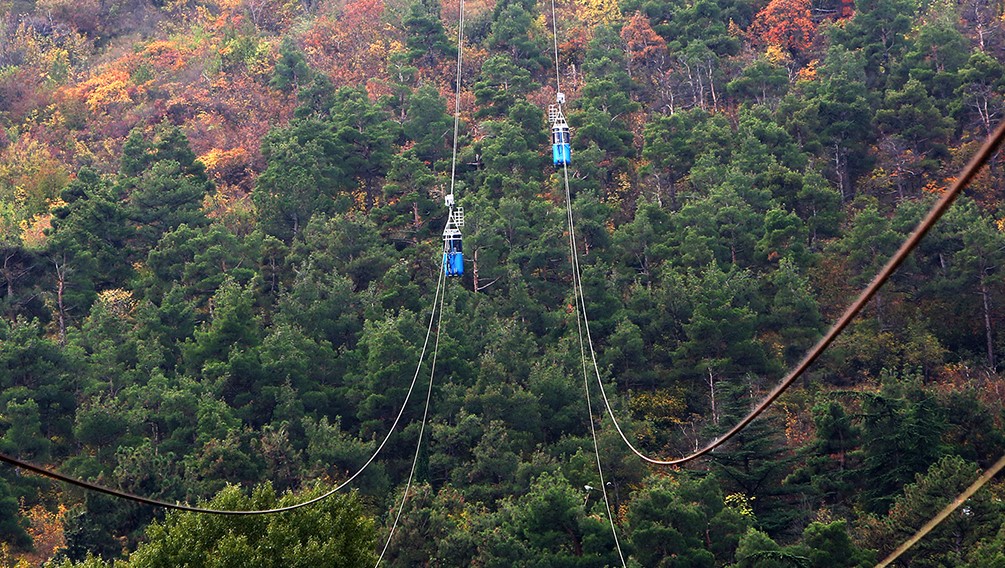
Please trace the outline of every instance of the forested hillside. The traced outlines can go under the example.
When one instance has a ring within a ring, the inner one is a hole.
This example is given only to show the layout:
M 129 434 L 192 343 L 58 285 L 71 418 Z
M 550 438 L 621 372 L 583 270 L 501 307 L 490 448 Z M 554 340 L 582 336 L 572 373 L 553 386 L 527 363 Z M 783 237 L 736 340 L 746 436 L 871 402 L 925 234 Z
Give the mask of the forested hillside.
M 591 376 L 593 417 L 587 413 L 562 170 L 553 168 L 546 112 L 560 78 L 572 131 L 571 194 L 586 308 L 606 395 L 628 436 L 650 456 L 681 457 L 724 432 L 775 386 L 891 255 L 1005 114 L 1005 4 L 983 0 L 558 0 L 492 0 L 465 2 L 455 191 L 464 212 L 465 277 L 447 279 L 439 325 L 432 325 L 450 186 L 459 0 L 50 0 L 0 0 L 0 451 L 89 481 L 154 498 L 244 509 L 293 504 L 332 488 L 359 469 L 388 434 L 415 376 L 419 379 L 398 428 L 371 466 L 333 499 L 291 515 L 237 519 L 171 513 L 76 489 L 7 466 L 0 469 L 0 566 L 369 566 L 389 536 L 416 451 L 431 360 L 425 329 L 438 333 L 430 411 L 411 491 L 383 562 L 389 566 L 622 566 L 601 489 L 606 487 L 624 559 L 632 567 L 869 567 L 896 547 L 1005 452 L 1005 376 L 998 373 L 1005 341 L 1005 171 L 997 156 L 808 376 L 726 446 L 681 468 L 649 466 L 629 451 L 615 431 Z M 993 483 L 899 561 L 904 566 L 1005 567 L 1005 483 Z M 597 426 L 604 484 L 598 472 L 589 421 Z

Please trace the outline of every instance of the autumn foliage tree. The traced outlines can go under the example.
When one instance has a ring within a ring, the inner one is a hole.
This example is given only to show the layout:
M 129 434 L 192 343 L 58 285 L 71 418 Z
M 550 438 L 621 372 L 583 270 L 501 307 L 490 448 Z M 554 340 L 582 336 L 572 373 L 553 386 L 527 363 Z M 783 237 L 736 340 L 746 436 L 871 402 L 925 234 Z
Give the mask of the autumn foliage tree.
M 621 37 L 624 42 L 629 63 L 628 68 L 629 76 L 632 76 L 633 69 L 642 68 L 651 72 L 662 69 L 665 64 L 668 55 L 666 41 L 651 27 L 649 19 L 637 10 L 621 30 Z
M 340 14 L 318 18 L 304 39 L 304 49 L 309 62 L 331 77 L 336 86 L 351 85 L 370 85 L 375 81 L 384 78 L 388 57 L 390 53 L 393 36 L 383 22 L 385 7 L 381 0 L 355 0 L 344 5 Z
M 804 54 L 810 46 L 815 35 L 816 25 L 812 18 L 810 8 L 810 0 L 771 0 L 766 7 L 759 12 L 751 27 L 751 35 L 755 42 L 762 41 L 769 46 L 785 49 L 795 57 Z

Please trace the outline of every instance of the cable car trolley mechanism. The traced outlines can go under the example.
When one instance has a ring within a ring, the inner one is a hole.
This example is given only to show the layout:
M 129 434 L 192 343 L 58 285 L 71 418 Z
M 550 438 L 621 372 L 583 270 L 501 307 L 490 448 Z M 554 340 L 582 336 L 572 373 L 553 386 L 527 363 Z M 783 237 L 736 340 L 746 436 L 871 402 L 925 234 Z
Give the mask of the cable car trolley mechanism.
M 444 245 L 443 252 L 443 262 L 445 275 L 449 277 L 460 277 L 464 272 L 461 229 L 464 224 L 464 213 L 462 207 L 454 207 L 453 193 L 447 195 L 446 201 L 449 211 L 446 225 L 443 232 Z
M 548 119 L 551 124 L 553 155 L 553 160 L 554 166 L 559 167 L 568 165 L 571 160 L 570 133 L 570 129 L 562 111 L 561 106 L 565 101 L 565 95 L 560 92 L 557 95 L 557 104 L 549 105 L 548 112 Z

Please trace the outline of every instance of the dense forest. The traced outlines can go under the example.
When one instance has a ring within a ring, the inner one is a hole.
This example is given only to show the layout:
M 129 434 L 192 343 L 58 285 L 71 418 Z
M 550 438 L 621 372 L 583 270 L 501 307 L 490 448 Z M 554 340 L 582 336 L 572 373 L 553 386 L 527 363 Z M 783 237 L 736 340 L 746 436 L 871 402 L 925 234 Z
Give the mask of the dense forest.
M 1005 339 L 1005 166 L 996 157 L 849 329 L 797 385 L 725 447 L 680 469 L 646 465 L 624 446 L 592 385 L 593 417 L 587 411 L 562 172 L 552 166 L 546 111 L 560 78 L 573 139 L 569 177 L 585 303 L 606 395 L 629 437 L 650 455 L 674 457 L 693 451 L 737 422 L 795 364 L 898 246 L 1005 114 L 1005 4 L 997 0 L 558 0 L 471 0 L 464 5 L 456 195 L 465 212 L 465 276 L 445 282 L 430 410 L 413 484 L 383 562 L 389 566 L 871 567 L 931 517 L 1005 451 L 1004 376 L 998 373 Z M 238 519 L 169 512 L 61 485 L 7 466 L 0 469 L 0 566 L 76 567 L 173 566 L 366 566 L 375 563 L 400 506 L 419 436 L 430 358 L 420 361 L 437 289 L 452 153 L 459 0 L 0 0 L 0 451 L 84 479 L 149 497 L 235 509 L 287 505 L 321 494 L 357 471 L 388 433 L 415 376 L 421 378 L 397 429 L 372 465 L 342 493 L 295 513 Z M 902 566 L 1005 567 L 1005 482 L 993 482 L 899 561 Z M 604 484 L 600 482 L 590 423 L 597 427 Z

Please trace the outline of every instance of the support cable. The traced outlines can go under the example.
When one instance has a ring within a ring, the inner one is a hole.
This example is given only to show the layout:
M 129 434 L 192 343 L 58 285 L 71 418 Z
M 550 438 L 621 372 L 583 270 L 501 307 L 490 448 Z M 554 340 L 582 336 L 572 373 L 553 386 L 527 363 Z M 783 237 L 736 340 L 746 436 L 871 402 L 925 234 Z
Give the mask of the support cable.
M 555 70 L 555 77 L 556 93 L 561 93 L 561 87 L 558 46 L 557 37 L 557 26 L 556 7 L 555 0 L 551 0 L 552 21 Z
M 458 141 L 461 91 L 462 71 L 463 34 L 464 20 L 464 0 L 459 0 L 458 29 L 456 74 L 455 91 L 455 107 L 453 129 L 453 139 L 448 206 L 452 208 L 456 176 L 456 168 L 458 148 Z
M 916 532 L 913 536 L 903 543 L 885 559 L 876 565 L 876 568 L 885 568 L 895 561 L 905 552 L 916 544 L 933 529 L 943 521 L 994 477 L 1000 471 L 1005 467 L 1005 454 L 999 460 L 988 469 L 972 484 Z
M 445 292 L 445 288 L 440 296 L 439 311 L 436 326 L 437 331 L 433 349 L 425 405 L 417 441 L 409 476 L 394 520 L 375 567 L 380 565 L 388 549 L 405 506 L 417 466 L 429 411 L 439 344 Z M 441 277 L 439 282 L 443 283 L 445 279 Z
M 578 256 L 576 249 L 574 225 L 568 169 L 568 163 L 564 162 L 563 167 L 564 188 L 569 228 L 569 245 L 574 268 L 573 290 L 576 307 L 576 319 L 581 356 L 585 395 L 588 411 L 588 417 L 601 489 L 615 545 L 622 566 L 627 566 L 621 546 L 603 472 L 590 389 L 585 350 L 584 321 L 588 336 L 589 330 L 585 307 L 581 292 L 581 282 L 579 281 Z M 557 36 L 557 21 L 555 0 L 551 0 L 556 90 L 557 103 L 561 106 L 564 102 L 564 96 L 561 92 L 560 81 L 560 73 Z M 581 306 L 583 319 L 579 319 Z M 590 350 L 592 356 L 593 348 L 591 343 Z M 603 384 L 600 391 L 603 392 Z
M 174 503 L 150 498 L 119 490 L 60 473 L 48 468 L 19 459 L 0 452 L 0 461 L 34 473 L 91 491 L 102 493 L 114 497 L 152 506 L 194 513 L 238 516 L 245 515 L 256 515 L 280 513 L 297 509 L 320 502 L 340 491 L 366 470 L 382 450 L 397 427 L 403 415 L 409 399 L 415 387 L 427 349 L 435 320 L 437 302 L 443 303 L 440 292 L 444 279 L 444 269 L 441 261 L 438 283 L 426 335 L 413 378 L 400 409 L 389 430 L 374 452 L 364 464 L 353 474 L 334 488 L 323 494 L 298 504 L 276 508 L 260 510 L 234 510 L 216 509 L 193 506 L 176 502 Z
M 982 145 L 951 186 L 933 206 L 929 212 L 880 271 L 818 343 L 812 347 L 799 364 L 746 416 L 728 431 L 697 451 L 679 458 L 666 460 L 649 457 L 636 448 L 628 438 L 618 422 L 606 393 L 601 389 L 605 405 L 614 425 L 625 444 L 641 459 L 654 465 L 681 465 L 711 452 L 739 433 L 761 414 L 805 372 L 835 340 L 888 280 L 928 232 L 945 213 L 964 188 L 968 186 L 980 169 L 997 151 L 1005 138 L 1005 120 Z M 586 325 L 586 333 L 597 381 L 602 386 L 602 382 L 593 345 L 584 300 L 583 315 Z M 574 269 L 577 280 L 579 277 L 578 252 L 574 249 Z
M 603 496 L 616 546 L 622 565 L 626 566 L 625 559 L 621 548 L 603 473 L 592 402 L 587 365 L 583 327 L 583 322 L 580 318 L 580 306 L 585 299 L 581 299 L 581 294 L 576 293 L 577 288 L 581 290 L 581 283 L 578 278 L 574 276 L 574 301 L 576 309 L 576 318 L 581 356 L 585 395 L 587 403 L 590 427 L 594 448 L 598 473 Z M 570 248 L 575 252 L 574 226 L 571 203 L 571 193 L 569 188 L 567 163 L 564 167 L 565 192 L 566 198 L 570 239 Z M 578 259 L 574 262 L 574 266 L 578 266 Z M 581 314 L 585 315 L 585 305 Z M 603 391 L 602 383 L 599 388 Z M 575 273 L 578 274 L 578 267 Z
M 379 566 L 387 552 L 404 509 L 414 477 L 420 453 L 429 411 L 439 344 L 445 291 L 444 272 L 447 254 L 443 254 L 445 265 L 441 267 L 437 293 L 439 300 L 439 314 L 436 325 L 437 331 L 433 349 L 426 399 L 415 451 L 407 482 L 393 522 L 375 566 Z M 457 53 L 455 92 L 455 101 L 451 166 L 449 192 L 445 200 L 450 212 L 448 219 L 448 227 L 455 222 L 453 213 L 459 126 L 461 88 L 464 15 L 464 0 L 459 0 L 458 11 Z

